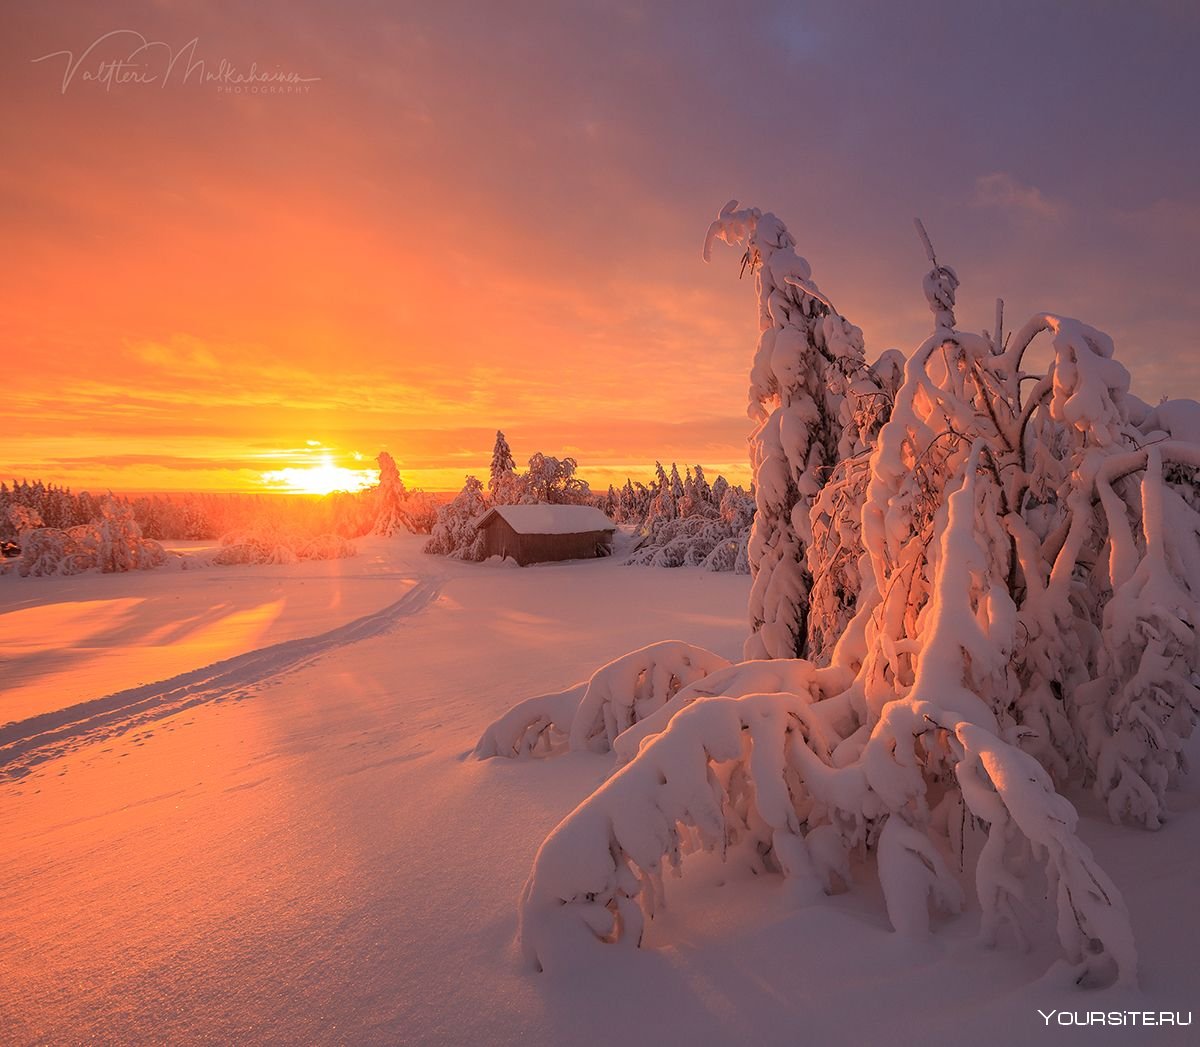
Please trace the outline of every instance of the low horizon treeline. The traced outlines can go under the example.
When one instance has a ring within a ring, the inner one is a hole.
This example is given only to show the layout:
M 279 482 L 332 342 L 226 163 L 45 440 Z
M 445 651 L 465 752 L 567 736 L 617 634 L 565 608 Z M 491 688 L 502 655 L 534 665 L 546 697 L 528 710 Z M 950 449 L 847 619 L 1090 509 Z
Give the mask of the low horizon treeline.
M 378 486 L 355 492 L 281 497 L 282 492 L 176 492 L 136 495 L 76 493 L 67 487 L 41 481 L 0 482 L 0 542 L 17 542 L 18 530 L 8 509 L 17 505 L 36 513 L 45 527 L 63 530 L 93 523 L 101 518 L 101 506 L 106 498 L 129 509 L 144 538 L 159 541 L 215 541 L 230 533 L 253 531 L 292 532 L 308 537 L 332 533 L 349 540 L 371 533 L 378 516 Z M 410 507 L 406 522 L 412 529 L 429 531 L 440 499 L 419 491 L 405 491 Z
M 393 458 L 385 451 L 378 454 L 379 482 L 363 491 L 284 500 L 266 494 L 182 494 L 121 497 L 110 494 L 98 497 L 39 481 L 0 483 L 0 550 L 6 562 L 4 573 L 14 571 L 22 577 L 78 574 L 95 569 L 105 573 L 161 567 L 169 563 L 188 566 L 188 558 L 164 549 L 161 540 L 220 541 L 221 549 L 203 562 L 214 565 L 295 563 L 301 560 L 341 558 L 357 554 L 354 539 L 369 535 L 389 536 L 399 531 L 427 533 L 435 522 L 438 504 L 434 497 L 405 487 Z

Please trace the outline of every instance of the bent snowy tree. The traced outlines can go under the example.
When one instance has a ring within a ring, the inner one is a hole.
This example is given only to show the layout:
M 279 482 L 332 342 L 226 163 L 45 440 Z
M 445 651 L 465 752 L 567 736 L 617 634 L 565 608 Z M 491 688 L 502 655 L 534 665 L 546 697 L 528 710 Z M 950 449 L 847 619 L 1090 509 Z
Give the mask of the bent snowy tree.
M 963 898 L 952 866 L 968 861 L 963 832 L 976 825 L 986 834 L 973 868 L 984 939 L 1024 939 L 1022 915 L 1041 893 L 1055 909 L 1058 940 L 1080 984 L 1130 983 L 1137 975 L 1130 921 L 1119 892 L 1075 833 L 1076 811 L 1059 790 L 1071 782 L 1095 789 L 1113 818 L 1156 829 L 1166 815 L 1165 791 L 1184 769 L 1183 748 L 1200 706 L 1196 665 L 1200 548 L 1200 405 L 1172 401 L 1151 409 L 1129 392 L 1129 377 L 1106 334 L 1075 320 L 1043 313 L 1005 339 L 999 305 L 994 333 L 969 334 L 955 327 L 956 274 L 935 261 L 924 285 L 936 329 L 904 364 L 902 384 L 890 395 L 894 360 L 865 366 L 860 343 L 809 281 L 809 271 L 779 219 L 730 204 L 708 234 L 751 246 L 745 260 L 758 271 L 764 330 L 776 343 L 756 355 L 754 388 L 778 400 L 755 434 L 761 532 L 750 618 L 759 636 L 796 636 L 803 621 L 811 657 L 726 663 L 683 645 L 657 645 L 604 667 L 602 688 L 579 687 L 520 706 L 485 736 L 479 755 L 529 753 L 552 726 L 581 747 L 615 749 L 620 766 L 609 780 L 560 824 L 540 848 L 521 900 L 521 944 L 537 968 L 561 965 L 606 942 L 640 943 L 643 927 L 663 903 L 663 875 L 701 848 L 786 877 L 804 897 L 851 886 L 851 852 L 873 855 L 890 922 L 901 934 L 928 934 L 930 906 L 956 912 Z M 1048 334 L 1050 362 L 1044 374 L 1023 371 L 1029 345 Z M 864 394 L 828 401 L 831 364 Z M 764 630 L 767 591 L 784 621 L 792 601 L 800 612 L 781 631 Z M 784 401 L 781 373 L 810 399 Z M 783 337 L 789 362 L 766 377 Z M 668 672 L 685 655 L 691 673 Z M 810 385 L 811 350 L 822 360 Z M 783 335 L 779 317 L 802 325 Z M 786 261 L 765 271 L 780 250 Z

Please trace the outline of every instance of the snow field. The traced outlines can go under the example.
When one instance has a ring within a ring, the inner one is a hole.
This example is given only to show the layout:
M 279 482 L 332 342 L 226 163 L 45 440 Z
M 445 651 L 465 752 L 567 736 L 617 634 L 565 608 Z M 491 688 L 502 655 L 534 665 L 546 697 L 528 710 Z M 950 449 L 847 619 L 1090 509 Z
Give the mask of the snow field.
M 397 539 L 381 553 L 397 588 L 438 582 L 438 598 L 383 631 L 246 686 L 234 699 L 201 704 L 38 765 L 25 778 L 0 786 L 0 871 L 5 919 L 0 924 L 0 1022 L 5 1042 L 208 1042 L 392 1044 L 797 1044 L 1095 1042 L 1096 1031 L 1045 1028 L 1036 1008 L 1186 1010 L 1194 1003 L 1193 943 L 1200 928 L 1189 900 L 1200 855 L 1200 790 L 1170 794 L 1175 816 L 1157 833 L 1111 826 L 1097 800 L 1071 795 L 1082 813 L 1080 833 L 1124 893 L 1140 943 L 1141 992 L 1086 993 L 1039 979 L 1057 955 L 1051 927 L 1023 954 L 1008 941 L 991 951 L 975 943 L 979 911 L 966 878 L 964 915 L 935 918 L 933 937 L 915 942 L 891 933 L 871 864 L 854 863 L 855 891 L 806 906 L 778 879 L 703 857 L 689 860 L 683 880 L 665 879 L 668 906 L 648 925 L 645 950 L 601 949 L 571 975 L 531 975 L 516 947 L 517 900 L 541 841 L 611 771 L 613 755 L 580 751 L 552 760 L 467 760 L 482 729 L 520 698 L 569 686 L 581 672 L 655 640 L 673 636 L 735 659 L 741 646 L 747 577 L 694 571 L 629 571 L 612 560 L 508 570 L 409 554 L 419 539 Z M 361 559 L 335 562 L 321 583 L 330 599 Z M 1120 1042 L 1187 1043 L 1186 1035 L 1160 1027 Z M 86 576 L 96 598 L 106 598 L 114 576 Z M 149 571 L 138 579 L 171 587 L 179 576 Z M 246 585 L 261 584 L 264 568 L 246 568 Z

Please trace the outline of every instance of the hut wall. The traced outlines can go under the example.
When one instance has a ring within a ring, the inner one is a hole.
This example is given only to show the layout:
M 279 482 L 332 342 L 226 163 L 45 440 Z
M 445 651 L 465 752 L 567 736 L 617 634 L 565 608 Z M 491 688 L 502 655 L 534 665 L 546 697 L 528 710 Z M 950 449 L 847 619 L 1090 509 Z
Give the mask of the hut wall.
M 610 555 L 612 550 L 612 532 L 598 531 L 569 534 L 519 534 L 501 517 L 495 517 L 483 528 L 485 539 L 485 556 L 510 556 L 523 566 L 533 563 L 593 558 Z
M 520 556 L 521 538 L 503 518 L 495 517 L 483 528 L 485 539 L 485 557 L 496 555 L 503 557 L 510 556 L 522 563 Z
M 572 534 L 540 535 L 534 534 L 518 535 L 520 554 L 516 559 L 523 564 L 578 559 L 586 559 L 609 555 L 611 551 L 611 532 L 595 531 Z

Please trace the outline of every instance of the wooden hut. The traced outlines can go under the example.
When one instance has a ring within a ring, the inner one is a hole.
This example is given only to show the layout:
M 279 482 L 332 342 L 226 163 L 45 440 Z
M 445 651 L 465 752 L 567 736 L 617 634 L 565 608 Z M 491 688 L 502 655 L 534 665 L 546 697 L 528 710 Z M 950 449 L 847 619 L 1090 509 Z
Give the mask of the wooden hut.
M 615 524 L 599 510 L 591 506 L 539 504 L 496 506 L 478 519 L 477 526 L 484 536 L 486 557 L 494 556 L 511 557 L 522 566 L 539 562 L 594 558 L 611 555 Z

